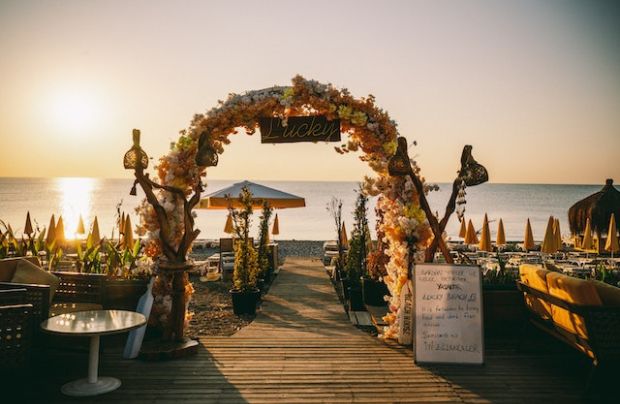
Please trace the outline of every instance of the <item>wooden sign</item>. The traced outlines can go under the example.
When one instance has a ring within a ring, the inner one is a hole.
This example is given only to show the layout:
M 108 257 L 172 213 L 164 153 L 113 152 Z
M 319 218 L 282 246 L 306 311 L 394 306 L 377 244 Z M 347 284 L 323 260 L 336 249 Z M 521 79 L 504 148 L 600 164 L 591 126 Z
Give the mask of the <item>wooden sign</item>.
M 281 118 L 259 118 L 259 125 L 261 133 L 261 143 L 284 143 L 307 142 L 316 142 L 320 141 L 331 142 L 338 142 L 341 140 L 340 129 L 340 120 L 335 120 L 329 121 L 325 116 L 302 116 L 300 117 L 289 117 L 287 121 L 287 125 L 283 127 Z
M 484 360 L 482 294 L 481 272 L 479 267 L 443 264 L 419 264 L 414 267 L 414 339 L 415 361 L 422 362 L 472 364 L 482 364 Z

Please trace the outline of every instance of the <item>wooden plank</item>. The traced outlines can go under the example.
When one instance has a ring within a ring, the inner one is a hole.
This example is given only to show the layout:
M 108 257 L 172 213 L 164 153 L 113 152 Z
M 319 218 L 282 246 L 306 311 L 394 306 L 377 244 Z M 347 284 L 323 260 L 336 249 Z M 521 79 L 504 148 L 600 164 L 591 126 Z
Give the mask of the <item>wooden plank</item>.
M 219 402 L 223 403 L 408 402 L 465 402 L 469 403 L 496 402 L 579 402 L 588 373 L 588 363 L 578 354 L 570 352 L 564 354 L 542 349 L 537 352 L 517 352 L 514 340 L 509 345 L 497 343 L 498 349 L 487 356 L 487 363 L 481 367 L 446 365 L 414 366 L 412 351 L 389 341 L 385 342 L 360 331 L 351 325 L 319 260 L 288 259 L 265 299 L 254 322 L 231 337 L 200 336 L 199 353 L 194 357 L 168 362 L 146 362 L 122 359 L 120 349 L 106 349 L 100 360 L 100 375 L 121 378 L 122 386 L 116 391 L 91 399 L 87 402 L 164 403 Z M 2 395 L 6 402 L 73 402 L 60 394 L 60 386 L 65 382 L 86 376 L 87 362 L 86 352 L 51 351 L 37 359 L 39 364 L 29 377 L 17 377 L 15 382 L 6 382 Z M 605 398 L 615 398 L 615 392 L 610 392 Z

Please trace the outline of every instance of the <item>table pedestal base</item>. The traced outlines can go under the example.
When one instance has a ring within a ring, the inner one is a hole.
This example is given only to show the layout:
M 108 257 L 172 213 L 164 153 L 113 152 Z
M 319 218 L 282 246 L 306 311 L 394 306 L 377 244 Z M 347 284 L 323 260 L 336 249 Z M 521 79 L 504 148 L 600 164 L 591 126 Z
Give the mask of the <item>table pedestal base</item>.
M 88 378 L 79 379 L 68 383 L 62 386 L 61 391 L 64 394 L 68 396 L 80 397 L 87 396 L 92 396 L 110 392 L 117 389 L 121 386 L 121 380 L 111 377 L 100 377 L 93 383 L 89 382 Z

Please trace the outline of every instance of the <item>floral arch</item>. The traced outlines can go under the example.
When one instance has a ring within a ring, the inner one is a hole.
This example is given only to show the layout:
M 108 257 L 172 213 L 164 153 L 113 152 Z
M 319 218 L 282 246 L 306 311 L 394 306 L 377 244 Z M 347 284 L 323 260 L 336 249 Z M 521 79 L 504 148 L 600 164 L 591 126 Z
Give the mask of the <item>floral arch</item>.
M 418 194 L 410 178 L 406 176 L 391 176 L 388 171 L 388 163 L 397 150 L 398 131 L 395 123 L 385 111 L 376 106 L 374 96 L 356 99 L 345 89 L 340 90 L 330 85 L 296 76 L 292 80 L 292 86 L 279 86 L 238 94 L 230 94 L 227 99 L 205 114 L 195 115 L 188 129 L 181 131 L 178 140 L 171 145 L 171 150 L 160 159 L 156 168 L 159 184 L 155 194 L 160 206 L 166 211 L 166 229 L 162 229 L 152 202 L 145 199 L 137 209 L 140 216 L 139 232 L 146 237 L 146 254 L 152 257 L 166 256 L 170 259 L 172 250 L 185 255 L 198 234 L 193 228 L 193 208 L 199 199 L 208 166 L 216 164 L 218 157 L 230 141 L 229 136 L 242 127 L 248 135 L 254 134 L 258 126 L 258 119 L 262 117 L 278 117 L 286 121 L 289 116 L 322 115 L 330 119 L 340 119 L 342 132 L 348 135 L 348 141 L 335 149 L 340 153 L 361 151 L 360 159 L 371 167 L 375 175 L 364 179 L 364 189 L 370 195 L 379 195 L 376 209 L 381 220 L 377 227 L 377 234 L 386 247 L 384 252 L 388 259 L 384 280 L 392 295 L 384 337 L 393 337 L 398 329 L 398 316 L 401 288 L 406 282 L 411 261 L 424 259 L 419 255 L 427 247 L 433 235 L 425 215 L 419 204 Z

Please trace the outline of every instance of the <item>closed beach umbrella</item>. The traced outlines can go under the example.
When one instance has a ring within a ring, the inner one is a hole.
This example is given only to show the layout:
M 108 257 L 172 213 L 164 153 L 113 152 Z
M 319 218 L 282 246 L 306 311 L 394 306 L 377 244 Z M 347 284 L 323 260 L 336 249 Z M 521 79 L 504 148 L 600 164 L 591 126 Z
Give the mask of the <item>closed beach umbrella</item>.
M 85 234 L 85 228 L 83 218 L 81 214 L 80 213 L 79 218 L 78 225 L 76 231 L 77 234 Z
M 125 214 L 123 211 L 122 213 L 119 224 L 119 240 L 121 234 L 124 234 L 125 228 Z
M 459 237 L 464 239 L 466 235 L 467 231 L 466 230 L 465 218 L 463 217 L 461 220 L 460 228 L 459 233 Z
M 535 246 L 533 234 L 529 218 L 527 220 L 525 231 L 523 247 L 526 251 L 532 250 Z
M 340 237 L 340 241 L 343 248 L 347 248 L 349 247 L 348 242 L 348 238 L 346 228 L 344 221 L 343 221 L 341 229 Z
M 100 235 L 98 220 L 96 216 L 95 217 L 93 222 L 93 226 L 91 234 L 91 240 L 93 245 L 99 244 L 101 240 Z
M 130 216 L 126 215 L 125 219 L 124 236 L 124 245 L 126 249 L 129 249 L 133 248 L 134 242 L 133 237 L 133 233 Z
M 227 218 L 224 230 L 225 233 L 230 234 L 234 232 L 232 216 L 229 212 Z
M 272 229 L 272 235 L 278 235 L 280 234 L 279 227 L 279 223 L 278 214 L 276 213 Z
M 66 241 L 65 234 L 64 223 L 61 215 L 59 218 L 56 224 L 55 235 L 55 239 L 57 242 L 57 244 L 62 244 Z
M 464 243 L 467 244 L 477 244 L 479 241 L 476 234 L 471 218 L 468 222 Z
M 497 246 L 501 246 L 506 245 L 505 231 L 502 219 L 500 218 L 498 226 L 497 234 L 496 239 L 496 244 Z
M 50 245 L 51 244 L 55 241 L 55 231 L 56 227 L 55 218 L 53 214 L 52 214 L 49 225 L 47 230 L 46 243 L 46 244 Z
M 487 214 L 485 214 L 482 229 L 479 245 L 479 250 L 484 251 L 490 252 L 493 250 L 492 248 L 490 232 L 488 219 Z
M 617 230 L 616 225 L 615 216 L 613 212 L 610 218 L 609 229 L 605 246 L 605 250 L 611 252 L 613 258 L 613 253 L 619 251 L 620 247 L 617 235 Z
M 583 239 L 581 245 L 581 249 L 586 251 L 591 250 L 594 248 L 591 229 L 590 221 L 589 218 L 586 220 L 586 224 L 585 226 Z
M 549 254 L 556 253 L 557 249 L 555 245 L 555 238 L 553 230 L 554 226 L 554 220 L 553 216 L 549 216 L 548 223 L 546 228 L 544 237 L 543 242 L 541 246 L 541 252 Z
M 563 246 L 561 234 L 560 225 L 559 219 L 556 218 L 554 222 L 554 232 L 555 244 L 556 250 L 562 250 Z
M 28 211 L 25 225 L 24 230 L 24 234 L 26 234 L 29 236 L 34 232 L 33 229 L 32 225 L 29 211 Z

